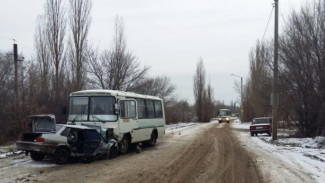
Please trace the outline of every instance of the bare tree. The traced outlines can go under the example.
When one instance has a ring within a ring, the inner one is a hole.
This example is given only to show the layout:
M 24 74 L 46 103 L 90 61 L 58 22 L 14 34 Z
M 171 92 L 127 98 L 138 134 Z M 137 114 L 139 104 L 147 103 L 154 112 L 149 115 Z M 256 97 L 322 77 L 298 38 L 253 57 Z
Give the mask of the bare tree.
M 293 11 L 287 20 L 284 31 L 279 40 L 279 79 L 277 84 L 280 89 L 280 105 L 279 116 L 288 121 L 293 120 L 298 121 L 299 135 L 306 136 L 325 135 L 325 129 L 325 60 L 325 1 L 321 0 L 305 5 L 299 12 Z M 250 52 L 250 77 L 245 86 L 244 91 L 244 101 L 245 115 L 246 119 L 261 115 L 266 115 L 271 113 L 271 107 L 269 103 L 269 99 L 271 88 L 271 81 L 272 75 L 270 74 L 273 68 L 272 49 L 272 45 L 257 43 L 256 48 Z
M 74 86 L 74 90 L 80 90 L 84 87 L 85 83 L 86 74 L 85 70 L 86 62 L 85 56 L 86 46 L 87 37 L 91 21 L 91 17 L 90 14 L 92 5 L 90 0 L 70 0 L 70 27 L 72 34 L 70 41 L 70 63 L 72 70 L 72 82 Z
M 107 88 L 106 87 L 105 78 L 105 69 L 100 61 L 99 57 L 98 48 L 94 49 L 92 46 L 88 45 L 86 50 L 85 55 L 87 62 L 88 65 L 86 70 L 90 75 L 91 76 L 89 79 L 94 88 L 98 87 L 98 86 L 103 89 Z
M 245 115 L 245 120 L 249 121 L 253 118 L 259 116 L 269 116 L 271 111 L 270 98 L 272 89 L 272 85 L 271 69 L 269 63 L 273 62 L 272 57 L 270 53 L 268 45 L 264 45 L 257 41 L 256 47 L 251 50 L 249 58 L 250 64 L 250 77 L 248 78 L 249 82 L 248 88 L 249 96 L 244 97 L 244 103 L 249 100 L 250 105 L 248 107 L 246 104 L 245 112 L 251 115 Z
M 134 84 L 133 87 L 128 89 L 128 91 L 131 91 L 143 94 L 157 96 L 161 98 L 166 99 L 171 96 L 175 89 L 175 86 L 172 85 L 169 78 L 165 76 L 159 76 L 151 78 L 146 78 Z
M 13 94 L 11 90 L 13 89 L 13 69 L 12 58 L 12 54 L 8 53 L 4 53 L 0 52 L 0 85 L 3 87 L 0 87 L 0 105 L 4 107 L 7 102 L 9 102 L 7 101 L 13 98 L 8 96 L 12 96 Z M 4 108 L 0 108 L 1 111 Z
M 12 133 L 14 132 L 13 128 L 16 128 L 13 126 L 18 126 L 17 122 L 16 120 L 12 120 L 13 115 L 11 114 L 15 111 L 15 107 L 12 101 L 14 100 L 14 78 L 13 76 L 14 70 L 12 62 L 13 61 L 12 54 L 11 52 L 5 53 L 0 51 L 0 86 L 1 84 L 0 91 L 0 129 L 2 129 L 0 135 L 0 144 L 7 142 L 10 131 Z
M 204 112 L 204 117 L 203 121 L 206 122 L 210 121 L 211 117 L 212 119 L 214 107 L 214 103 L 213 90 L 210 84 L 208 84 L 208 85 L 204 92 L 205 93 L 203 98 L 204 98 L 203 102 L 204 106 L 203 104 L 204 108 L 203 106 Z
M 117 17 L 115 23 L 115 34 L 113 44 L 113 48 L 108 51 L 104 51 L 101 56 L 99 61 L 94 60 L 90 64 L 91 69 L 89 69 L 97 80 L 98 85 L 104 89 L 123 90 L 128 90 L 133 87 L 134 84 L 143 79 L 144 79 L 150 67 L 145 67 L 141 68 L 139 62 L 135 56 L 131 52 L 127 51 L 126 44 L 126 40 L 124 30 L 124 25 L 122 19 Z
M 38 19 L 38 25 L 36 30 L 34 44 L 35 42 L 36 59 L 36 63 L 37 61 L 40 73 L 40 83 L 39 90 L 41 90 L 41 92 L 39 92 L 39 100 L 41 104 L 43 104 L 47 105 L 49 102 L 50 97 L 49 90 L 51 88 L 50 81 L 50 75 L 52 67 L 50 60 L 49 45 L 47 44 L 46 35 L 47 31 L 45 26 L 44 28 L 45 21 L 44 16 L 39 16 Z
M 195 75 L 193 76 L 194 84 L 193 90 L 194 92 L 195 104 L 195 108 L 197 116 L 199 121 L 203 121 L 204 116 L 202 115 L 203 105 L 205 85 L 205 76 L 206 72 L 204 66 L 203 60 L 200 56 L 198 63 L 197 61 L 197 66 Z
M 61 72 L 65 63 L 65 41 L 66 27 L 65 10 L 61 0 L 47 0 L 45 8 L 46 15 L 46 30 L 47 42 L 50 54 L 49 57 L 50 60 L 54 66 L 54 89 L 55 97 L 54 101 L 59 100 L 60 86 L 63 82 L 60 78 L 63 74 L 59 72 Z
M 25 129 L 26 123 L 26 119 L 20 117 L 29 115 L 29 109 L 33 108 L 30 106 L 37 106 L 36 100 L 30 100 L 32 95 L 37 97 L 39 86 L 39 72 L 37 72 L 38 68 L 32 72 L 34 80 L 32 82 L 27 76 L 28 65 L 29 64 L 25 63 L 29 61 L 19 62 L 18 73 L 20 79 L 18 83 L 19 87 L 19 93 L 18 98 L 19 104 L 18 106 L 12 102 L 14 99 L 13 95 L 14 91 L 14 79 L 13 73 L 14 71 L 12 62 L 13 58 L 12 53 L 4 53 L 0 52 L 0 85 L 3 87 L 0 87 L 0 128 L 5 130 L 1 130 L 0 139 L 0 143 L 4 143 L 18 135 L 21 131 Z M 31 86 L 35 89 L 29 90 Z
M 186 100 L 178 100 L 174 98 L 170 98 L 166 100 L 165 100 L 164 104 L 165 108 L 166 119 L 166 123 L 169 124 L 180 122 L 191 122 L 194 116 L 193 107 L 190 106 Z
M 301 135 L 310 136 L 325 134 L 325 126 L 324 122 L 325 116 L 325 58 L 325 0 L 320 0 L 301 8 L 300 12 L 293 12 L 289 18 L 283 35 L 280 40 L 280 68 L 281 86 L 285 87 L 284 93 L 293 99 L 292 102 L 295 106 L 297 119 L 299 120 L 299 127 Z

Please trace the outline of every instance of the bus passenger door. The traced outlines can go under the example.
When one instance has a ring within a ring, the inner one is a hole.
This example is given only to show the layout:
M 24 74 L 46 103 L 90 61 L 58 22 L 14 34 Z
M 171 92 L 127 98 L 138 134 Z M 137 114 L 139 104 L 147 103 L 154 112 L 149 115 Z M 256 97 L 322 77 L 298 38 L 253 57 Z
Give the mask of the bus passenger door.
M 136 142 L 138 138 L 135 131 L 137 131 L 138 126 L 137 111 L 136 104 L 136 100 L 130 99 L 126 99 L 128 100 L 120 100 L 119 103 L 120 108 L 119 117 L 119 130 L 120 134 L 129 133 L 130 131 L 131 137 L 132 137 L 131 142 Z

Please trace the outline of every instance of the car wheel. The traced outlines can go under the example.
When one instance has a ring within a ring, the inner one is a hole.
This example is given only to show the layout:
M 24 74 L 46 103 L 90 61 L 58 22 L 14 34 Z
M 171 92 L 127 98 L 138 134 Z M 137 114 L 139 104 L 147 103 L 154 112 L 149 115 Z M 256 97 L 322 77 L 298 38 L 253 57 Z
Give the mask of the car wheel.
M 119 144 L 119 152 L 122 154 L 124 154 L 128 152 L 129 146 L 130 144 L 129 139 L 128 137 L 124 135 L 124 136 Z
M 255 133 L 256 136 L 258 136 L 258 133 Z
M 44 159 L 45 156 L 46 155 L 38 152 L 31 152 L 31 158 L 35 161 L 39 161 Z
M 251 132 L 251 136 L 254 136 L 254 134 L 255 133 Z
M 271 136 L 271 132 L 270 133 L 269 131 L 268 136 Z
M 117 147 L 113 146 L 110 148 L 109 157 L 109 159 L 113 159 L 113 158 L 117 157 L 118 153 L 118 151 Z
M 59 148 L 59 150 L 58 148 L 54 154 L 53 159 L 55 163 L 61 165 L 67 163 L 69 160 L 70 155 L 68 150 L 64 148 Z
M 156 139 L 156 135 L 154 132 L 151 134 L 151 138 L 148 143 L 149 146 L 152 147 L 155 145 L 156 141 L 157 137 Z

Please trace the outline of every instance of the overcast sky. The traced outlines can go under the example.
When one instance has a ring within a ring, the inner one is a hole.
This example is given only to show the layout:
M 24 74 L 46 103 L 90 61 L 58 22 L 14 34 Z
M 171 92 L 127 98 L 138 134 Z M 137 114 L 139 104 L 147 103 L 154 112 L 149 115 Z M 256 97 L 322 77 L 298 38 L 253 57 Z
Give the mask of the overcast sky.
M 234 81 L 240 82 L 240 78 L 231 76 L 232 73 L 243 77 L 245 81 L 249 73 L 249 52 L 259 38 L 261 41 L 272 8 L 273 0 L 93 0 L 92 21 L 88 40 L 101 49 L 107 49 L 111 47 L 114 27 L 114 20 L 117 15 L 124 19 L 128 49 L 134 53 L 142 64 L 151 67 L 150 76 L 166 75 L 177 88 L 175 94 L 180 99 L 186 99 L 193 105 L 193 77 L 199 57 L 203 57 L 207 75 L 207 80 L 214 89 L 215 100 L 224 100 L 227 105 L 231 101 L 239 101 L 239 95 L 234 89 Z M 44 13 L 44 0 L 0 0 L 0 51 L 12 51 L 12 38 L 16 38 L 20 51 L 27 59 L 32 57 L 34 53 L 34 37 L 36 26 L 37 16 Z M 281 22 L 291 11 L 305 4 L 309 0 L 280 0 L 279 4 L 280 10 L 280 30 L 283 26 Z M 273 39 L 274 19 L 273 16 L 266 33 L 265 39 Z M 66 5 L 68 1 L 62 0 Z

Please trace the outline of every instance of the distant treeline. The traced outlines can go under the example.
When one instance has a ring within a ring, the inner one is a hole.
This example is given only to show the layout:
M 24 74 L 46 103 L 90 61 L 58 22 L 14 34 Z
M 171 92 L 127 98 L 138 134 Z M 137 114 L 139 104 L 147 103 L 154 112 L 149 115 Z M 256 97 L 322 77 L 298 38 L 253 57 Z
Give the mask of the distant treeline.
M 294 123 L 299 129 L 299 135 L 311 137 L 321 135 L 325 135 L 325 0 L 309 2 L 298 11 L 293 11 L 290 16 L 285 18 L 285 25 L 279 37 L 279 79 L 277 85 L 279 89 L 279 114 L 280 119 L 289 123 Z M 249 122 L 253 117 L 265 116 L 271 116 L 271 110 L 270 99 L 272 90 L 273 74 L 273 41 L 262 42 L 258 41 L 255 47 L 250 51 L 250 76 L 246 83 L 244 93 L 244 119 Z

